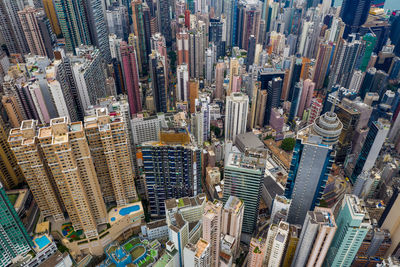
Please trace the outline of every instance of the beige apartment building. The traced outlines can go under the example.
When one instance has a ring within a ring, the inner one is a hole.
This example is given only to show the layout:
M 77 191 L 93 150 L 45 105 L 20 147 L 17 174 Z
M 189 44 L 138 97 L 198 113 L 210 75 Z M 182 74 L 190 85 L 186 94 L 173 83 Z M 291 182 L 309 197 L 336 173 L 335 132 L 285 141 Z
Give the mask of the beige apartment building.
M 109 112 L 107 108 L 103 107 L 96 109 L 94 115 L 86 116 L 84 121 L 85 123 L 84 128 L 90 149 L 94 164 L 96 168 L 98 180 L 106 203 L 115 201 L 118 206 L 126 205 L 137 198 L 134 180 L 134 170 L 132 164 L 131 156 L 129 152 L 129 142 L 123 115 L 117 111 Z
M 40 209 L 45 216 L 53 216 L 55 220 L 63 220 L 63 210 L 67 212 L 75 230 L 82 229 L 87 238 L 98 236 L 97 225 L 107 223 L 107 212 L 100 187 L 82 122 L 70 123 L 68 117 L 61 117 L 50 120 L 50 126 L 38 128 L 35 120 L 23 121 L 19 129 L 12 129 L 10 133 L 9 142 L 13 150 Z

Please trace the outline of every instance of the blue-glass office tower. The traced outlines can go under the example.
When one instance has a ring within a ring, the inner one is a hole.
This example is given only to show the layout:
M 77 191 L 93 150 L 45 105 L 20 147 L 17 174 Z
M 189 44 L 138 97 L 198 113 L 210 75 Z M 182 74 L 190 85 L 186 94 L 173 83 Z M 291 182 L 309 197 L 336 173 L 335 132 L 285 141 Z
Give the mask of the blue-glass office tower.
M 366 22 L 371 4 L 371 0 L 343 0 L 341 8 L 340 16 L 345 24 L 346 24 L 345 37 L 347 37 L 346 33 L 357 32 L 358 28 Z
M 292 224 L 303 224 L 305 217 L 308 211 L 313 210 L 315 206 L 319 205 L 334 158 L 334 146 L 337 142 L 342 129 L 342 124 L 334 112 L 328 112 L 314 120 L 314 124 L 308 126 L 298 132 L 285 191 L 285 197 L 292 199 L 287 221 Z
M 378 121 L 374 121 L 371 126 L 363 146 L 355 164 L 351 177 L 351 181 L 354 185 L 362 171 L 367 171 L 373 168 L 376 160 L 383 145 L 390 128 L 390 123 L 388 120 L 380 118 Z
M 270 120 L 271 112 L 272 108 L 277 107 L 279 107 L 282 88 L 283 82 L 282 78 L 278 77 L 277 77 L 268 82 L 267 93 L 267 97 L 266 108 L 264 118 L 264 125 L 268 125 Z
M 290 123 L 292 123 L 297 113 L 299 101 L 299 98 L 302 92 L 303 86 L 302 82 L 297 82 L 292 91 L 292 97 L 290 111 L 288 119 L 289 124 Z
M 148 142 L 142 144 L 142 149 L 144 170 L 146 181 L 150 211 L 150 216 L 165 216 L 165 210 L 164 201 L 168 199 L 194 196 L 201 193 L 201 177 L 202 173 L 201 156 L 201 150 L 189 143 L 184 145 L 180 144 L 178 145 L 165 139 L 158 142 Z M 184 134 L 180 132 L 176 134 Z
M 33 248 L 34 246 L 30 236 L 28 234 L 12 204 L 11 203 L 4 189 L 2 184 L 0 182 L 0 251 L 0 266 L 7 266 L 11 264 L 11 260 L 17 256 L 27 252 Z
M 300 78 L 302 66 L 302 58 L 296 58 L 292 71 L 291 81 L 290 81 L 288 97 L 287 98 L 288 101 L 293 101 L 295 92 L 295 88 L 296 84 L 300 81 Z

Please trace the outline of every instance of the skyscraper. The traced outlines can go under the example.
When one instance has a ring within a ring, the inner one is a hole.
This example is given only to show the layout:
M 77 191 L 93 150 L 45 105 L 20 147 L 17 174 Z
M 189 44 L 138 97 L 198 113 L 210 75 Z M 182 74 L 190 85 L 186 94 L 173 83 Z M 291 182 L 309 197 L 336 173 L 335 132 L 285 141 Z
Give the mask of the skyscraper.
M 105 75 L 103 67 L 103 60 L 100 53 L 99 49 L 95 48 L 91 46 L 82 46 L 76 49 L 78 56 L 72 58 L 72 70 L 77 90 L 79 96 L 74 96 L 79 98 L 82 105 L 83 109 L 87 109 L 88 107 L 97 103 L 97 99 L 100 98 L 105 97 L 106 95 Z
M 222 213 L 223 203 L 219 201 L 210 202 L 209 200 L 206 205 L 204 211 L 203 218 L 203 239 L 207 241 L 210 245 L 210 250 L 211 266 L 219 266 L 220 245 L 221 235 L 222 217 Z
M 329 43 L 320 43 L 316 60 L 315 72 L 314 73 L 313 80 L 316 84 L 315 89 L 320 90 L 318 89 L 322 89 L 325 78 L 331 57 L 333 45 Z
M 307 211 L 312 210 L 318 205 L 323 193 L 330 169 L 334 158 L 333 151 L 333 147 L 337 141 L 342 129 L 342 124 L 335 113 L 328 112 L 317 118 L 314 124 L 307 126 L 298 132 L 295 146 L 285 191 L 285 196 L 292 200 L 288 216 L 288 222 L 295 224 L 303 224 Z
M 7 141 L 7 135 L 6 131 L 8 130 L 2 119 L 0 117 L 0 182 L 5 189 L 11 189 L 22 183 L 24 181 L 24 177 L 22 172 L 19 166 L 16 158 L 12 151 L 10 146 Z
M 27 42 L 29 48 L 32 54 L 37 55 L 46 56 L 50 58 L 54 58 L 53 51 L 53 46 L 55 43 L 55 36 L 54 36 L 49 22 L 44 13 L 43 9 L 37 9 L 28 6 L 23 10 L 18 12 L 18 14 Z
M 248 96 L 242 93 L 233 93 L 226 97 L 225 122 L 225 140 L 235 141 L 236 135 L 241 134 L 246 132 L 247 118 L 249 102 Z
M 148 65 L 148 58 L 147 51 L 151 51 L 147 47 L 148 43 L 146 39 L 145 26 L 144 22 L 143 9 L 143 5 L 141 0 L 135 0 L 130 3 L 132 3 L 133 33 L 138 39 L 138 47 L 137 54 L 139 70 L 141 70 L 141 73 L 147 73 Z
M 123 41 L 120 45 L 121 56 L 122 60 L 123 71 L 125 80 L 125 88 L 127 92 L 128 96 L 129 105 L 131 114 L 135 114 L 142 111 L 142 107 L 141 100 L 139 85 L 139 78 L 137 58 L 136 52 L 134 48 L 130 45 Z
M 278 224 L 280 225 L 271 224 L 266 241 L 267 245 L 265 256 L 265 259 L 268 267 L 280 266 L 285 251 L 286 245 L 289 235 L 289 223 L 282 221 Z
M 322 266 L 325 257 L 336 231 L 336 223 L 332 211 L 326 208 L 316 207 L 314 211 L 308 211 L 304 222 L 295 255 L 293 259 L 292 267 L 311 266 Z
M 176 97 L 177 101 L 186 101 L 186 103 L 189 99 L 189 87 L 188 89 L 189 83 L 189 77 L 188 68 L 187 64 L 181 64 L 183 65 L 178 65 L 177 70 L 177 80 L 176 93 Z
M 13 205 L 10 201 L 1 183 L 0 184 L 0 238 L 1 242 L 0 251 L 0 266 L 7 266 L 11 264 L 11 260 L 16 257 L 31 250 L 34 246 L 31 238 L 28 234 L 17 213 Z
M 85 9 L 87 16 L 87 23 L 90 33 L 91 43 L 96 46 L 99 50 L 102 57 L 105 62 L 108 63 L 111 61 L 111 56 L 108 37 L 108 29 L 106 20 L 105 15 L 105 11 L 103 8 L 102 0 L 85 0 Z
M 132 162 L 129 146 L 130 146 L 129 137 L 127 133 L 130 129 L 126 129 L 126 124 L 123 115 L 117 111 L 110 112 L 106 107 L 95 109 L 95 114 L 90 116 L 85 117 L 84 129 L 93 161 L 96 171 L 103 197 L 106 203 L 115 201 L 119 207 L 130 203 L 137 198 L 134 179 L 134 169 Z
M 221 234 L 228 235 L 235 238 L 235 244 L 233 248 L 233 253 L 236 254 L 239 252 L 242 228 L 244 212 L 244 202 L 239 198 L 234 196 L 230 196 L 224 206 L 222 213 L 222 219 Z
M 142 149 L 144 170 L 148 192 L 150 211 L 151 216 L 163 216 L 165 213 L 165 208 L 163 204 L 166 199 L 183 197 L 188 196 L 195 196 L 201 192 L 201 150 L 191 143 L 189 135 L 185 129 L 172 129 L 169 131 L 160 133 L 161 137 L 159 142 L 148 142 L 142 143 Z M 167 162 L 170 164 L 165 164 Z
M 154 105 L 157 112 L 167 112 L 167 88 L 165 68 L 164 58 L 157 51 L 153 50 L 151 55 L 149 55 L 150 65 L 150 72 L 152 88 L 153 97 L 154 101 Z
M 340 16 L 347 27 L 346 32 L 348 33 L 353 32 L 357 32 L 359 26 L 363 25 L 367 19 L 369 11 L 371 4 L 371 0 L 343 0 L 342 7 L 341 6 Z
M 54 0 L 55 8 L 60 26 L 64 39 L 65 37 L 67 51 L 75 53 L 75 48 L 83 44 L 87 45 L 91 43 L 88 23 L 86 14 L 85 9 L 84 0 L 68 1 L 70 0 Z
M 184 63 L 189 64 L 189 33 L 184 29 L 186 28 L 182 28 L 181 31 L 176 34 L 177 50 L 177 57 L 178 55 L 177 61 L 178 59 L 177 64 L 180 65 Z
M 384 143 L 389 131 L 390 127 L 390 122 L 381 118 L 377 121 L 373 122 L 365 140 L 364 144 L 358 157 L 353 171 L 351 176 L 351 180 L 354 185 L 357 179 L 357 178 L 363 171 L 367 171 L 373 168 L 376 160 Z
M 32 120 L 22 122 L 20 129 L 11 130 L 9 141 L 17 158 L 19 163 L 43 216 L 52 216 L 57 220 L 64 220 L 63 210 L 66 210 L 75 230 L 82 229 L 87 238 L 98 236 L 97 225 L 107 223 L 107 211 L 102 197 L 100 188 L 84 131 L 82 122 L 70 123 L 66 117 L 51 119 L 49 127 L 37 128 L 37 122 Z
M 166 42 L 167 46 L 170 46 L 172 41 L 172 34 L 170 16 L 170 9 L 171 9 L 169 0 L 157 0 L 157 10 L 158 26 L 162 35 L 165 37 Z
M 338 143 L 337 145 L 336 162 L 344 163 L 347 155 L 351 152 L 352 143 L 355 130 L 357 124 L 360 116 L 360 111 L 353 107 L 351 101 L 345 98 L 341 103 L 337 105 L 336 113 L 343 125 L 343 129 L 339 137 Z
M 268 125 L 270 120 L 271 112 L 272 108 L 274 108 L 279 107 L 280 103 L 280 98 L 282 89 L 283 81 L 280 77 L 277 77 L 268 82 L 267 93 L 268 96 L 267 99 L 265 110 L 264 121 L 264 125 Z
M 16 53 L 25 54 L 29 52 L 29 48 L 26 41 L 21 23 L 18 16 L 17 12 L 24 8 L 18 5 L 17 1 L 11 0 L 4 0 L 0 2 L 0 31 L 5 41 L 7 48 L 10 53 Z
M 336 220 L 337 228 L 335 235 L 332 241 L 324 262 L 324 266 L 350 266 L 363 240 L 371 226 L 368 214 L 366 210 L 363 202 L 353 195 L 345 195 L 342 205 Z
M 49 20 L 53 31 L 57 36 L 61 34 L 61 30 L 60 27 L 56 13 L 54 4 L 53 0 L 42 0 L 43 4 L 43 7 L 45 11 L 46 15 Z
M 230 196 L 235 196 L 242 200 L 244 204 L 244 208 L 242 232 L 248 234 L 252 234 L 256 225 L 258 211 L 260 199 L 261 185 L 264 177 L 265 165 L 265 154 L 261 152 L 249 151 L 245 154 L 237 153 L 230 153 L 225 165 L 223 197 L 224 203 L 227 203 Z

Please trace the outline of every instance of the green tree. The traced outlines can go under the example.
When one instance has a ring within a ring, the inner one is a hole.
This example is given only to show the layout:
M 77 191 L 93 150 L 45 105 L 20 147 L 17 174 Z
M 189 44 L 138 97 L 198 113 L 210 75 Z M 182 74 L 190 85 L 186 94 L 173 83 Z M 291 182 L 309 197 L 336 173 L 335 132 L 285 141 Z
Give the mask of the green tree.
M 296 142 L 297 141 L 293 138 L 285 138 L 284 140 L 283 138 L 280 148 L 286 151 L 288 151 L 288 152 L 293 150 Z

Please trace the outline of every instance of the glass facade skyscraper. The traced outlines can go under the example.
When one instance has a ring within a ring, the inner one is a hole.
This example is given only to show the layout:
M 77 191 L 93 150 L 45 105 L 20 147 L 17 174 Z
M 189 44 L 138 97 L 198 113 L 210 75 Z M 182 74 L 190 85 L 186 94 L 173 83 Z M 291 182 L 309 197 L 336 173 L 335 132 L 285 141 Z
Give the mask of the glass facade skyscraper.
M 142 144 L 142 149 L 144 170 L 146 181 L 151 216 L 165 216 L 165 211 L 164 201 L 168 199 L 195 196 L 201 192 L 201 150 L 189 143 L 189 139 L 185 139 L 186 133 L 182 132 L 184 130 L 173 130 L 173 133 L 161 133 L 161 142 L 147 142 Z M 179 144 L 171 140 L 181 137 L 185 138 L 182 141 L 185 145 Z
M 345 195 L 339 214 L 336 220 L 337 228 L 336 232 L 329 249 L 323 266 L 350 266 L 355 256 L 361 245 L 363 240 L 371 226 L 368 214 L 361 200 L 360 200 L 354 195 Z
M 6 266 L 11 263 L 12 259 L 19 255 L 27 252 L 34 246 L 30 236 L 28 234 L 12 204 L 11 203 L 4 189 L 2 184 L 0 182 L 0 251 L 0 266 Z
M 354 168 L 351 177 L 351 181 L 354 185 L 357 179 L 357 178 L 361 173 L 363 171 L 367 171 L 371 169 L 374 165 L 377 158 L 384 142 L 389 131 L 390 126 L 390 122 L 384 119 L 378 119 L 378 121 L 373 122 L 367 136 L 361 151 L 358 157 Z
M 315 120 L 313 124 L 299 131 L 297 137 L 290 168 L 285 191 L 285 196 L 292 200 L 288 216 L 288 222 L 292 224 L 303 224 L 307 212 L 319 204 L 334 158 L 333 147 L 336 143 L 342 130 L 342 124 L 335 113 L 328 112 Z
M 265 167 L 266 163 L 264 154 L 260 152 L 252 152 L 250 151 L 245 154 L 237 153 L 230 153 L 225 165 L 223 199 L 224 203 L 226 203 L 230 196 L 236 196 L 244 202 L 244 215 L 243 219 L 242 232 L 249 234 L 252 234 L 255 228 L 258 215 L 261 187 L 264 177 Z

